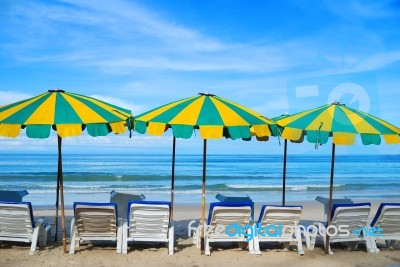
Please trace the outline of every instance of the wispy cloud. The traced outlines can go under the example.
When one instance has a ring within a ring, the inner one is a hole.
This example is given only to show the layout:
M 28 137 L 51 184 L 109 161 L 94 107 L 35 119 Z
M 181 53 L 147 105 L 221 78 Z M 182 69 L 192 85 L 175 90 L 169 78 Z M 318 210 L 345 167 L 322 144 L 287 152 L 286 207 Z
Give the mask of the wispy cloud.
M 125 100 L 119 99 L 120 98 L 106 96 L 100 95 L 91 95 L 91 97 L 98 99 L 126 109 L 131 110 L 133 115 L 143 112 L 146 108 L 146 106 L 132 103 Z
M 25 93 L 10 91 L 0 91 L 0 106 L 16 102 L 22 100 L 32 97 L 31 95 Z
M 364 1 L 360 0 L 350 1 L 325 1 L 324 2 L 330 11 L 339 16 L 343 17 L 347 19 L 356 19 L 360 18 L 373 19 L 388 17 L 393 17 L 398 16 L 398 10 L 396 10 L 395 5 L 399 5 L 397 1 L 390 0 L 374 1 Z
M 276 43 L 251 44 L 241 43 L 222 43 L 217 37 L 209 36 L 191 28 L 181 25 L 169 18 L 165 18 L 159 15 L 153 10 L 149 10 L 132 2 L 118 1 L 64 1 L 63 4 L 51 4 L 29 3 L 22 5 L 17 5 L 14 9 L 14 15 L 13 26 L 18 28 L 17 43 L 3 45 L 3 49 L 12 49 L 15 57 L 27 63 L 40 62 L 58 63 L 63 62 L 73 62 L 83 66 L 93 66 L 112 73 L 131 73 L 138 68 L 161 69 L 180 71 L 243 71 L 247 72 L 256 71 L 277 71 L 296 63 L 286 59 L 284 50 Z M 46 49 L 46 53 L 39 52 Z M 22 25 L 21 17 L 25 23 Z
M 3 50 L 10 51 L 15 58 L 26 63 L 38 63 L 42 62 L 54 64 L 62 62 L 76 66 L 93 67 L 112 74 L 131 74 L 140 69 L 180 71 L 205 71 L 209 72 L 222 71 L 245 72 L 276 73 L 282 71 L 294 70 L 299 67 L 306 67 L 309 60 L 316 60 L 315 50 L 326 51 L 327 57 L 342 57 L 343 51 L 328 50 L 338 45 L 336 40 L 332 39 L 332 46 L 326 46 L 327 34 L 297 36 L 287 41 L 266 39 L 261 42 L 237 42 L 227 43 L 194 28 L 189 27 L 164 13 L 160 14 L 155 10 L 131 1 L 116 0 L 111 2 L 103 0 L 89 1 L 65 0 L 58 2 L 45 3 L 37 2 L 28 2 L 12 5 L 10 28 L 14 28 L 15 43 L 2 44 Z M 378 16 L 392 16 L 388 7 L 390 3 L 368 4 L 355 1 L 350 4 L 344 2 L 338 5 L 326 3 L 326 7 L 332 14 L 347 16 L 351 13 L 354 20 L 381 14 Z M 373 56 L 380 41 L 367 38 L 378 38 L 370 33 L 361 40 L 357 36 L 355 43 L 376 43 L 375 48 L 367 52 Z M 345 25 L 329 25 L 330 31 L 335 32 L 340 36 L 344 26 Z M 357 51 L 364 46 L 346 45 L 346 51 L 350 53 Z M 391 63 L 385 60 L 373 65 L 368 68 L 379 68 Z M 369 32 L 360 25 L 357 35 Z M 386 51 L 391 54 L 397 52 Z

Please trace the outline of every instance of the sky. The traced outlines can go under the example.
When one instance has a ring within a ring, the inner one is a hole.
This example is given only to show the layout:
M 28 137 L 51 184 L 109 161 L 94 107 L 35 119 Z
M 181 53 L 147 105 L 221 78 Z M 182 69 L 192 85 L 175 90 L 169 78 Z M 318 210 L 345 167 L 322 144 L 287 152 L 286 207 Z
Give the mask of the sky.
M 372 114 L 400 127 L 400 117 L 397 107 L 400 94 L 400 33 L 399 29 L 400 1 L 320 1 L 248 1 L 206 0 L 202 1 L 158 0 L 122 1 L 92 0 L 88 1 L 74 0 L 49 1 L 39 0 L 22 1 L 0 0 L 0 105 L 11 103 L 57 88 L 76 93 L 92 96 L 128 109 L 135 115 L 167 103 L 203 92 L 209 92 L 249 107 L 269 117 L 295 113 L 336 101 Z M 172 136 L 168 133 L 161 138 L 134 133 L 132 139 L 125 135 L 92 138 L 85 133 L 80 137 L 64 139 L 63 146 L 64 153 L 170 153 Z M 268 142 L 233 140 L 210 140 L 208 147 L 209 153 L 250 154 L 281 154 L 283 150 L 282 141 L 272 137 Z M 0 138 L 0 153 L 57 153 L 55 134 L 44 140 L 29 139 L 22 133 L 17 139 Z M 338 154 L 400 154 L 400 145 L 363 146 L 358 139 L 355 145 L 347 147 L 337 147 Z M 202 140 L 198 134 L 189 140 L 178 140 L 177 153 L 202 154 Z M 289 144 L 288 151 L 292 153 L 330 153 L 330 145 L 326 144 L 315 151 L 313 143 Z

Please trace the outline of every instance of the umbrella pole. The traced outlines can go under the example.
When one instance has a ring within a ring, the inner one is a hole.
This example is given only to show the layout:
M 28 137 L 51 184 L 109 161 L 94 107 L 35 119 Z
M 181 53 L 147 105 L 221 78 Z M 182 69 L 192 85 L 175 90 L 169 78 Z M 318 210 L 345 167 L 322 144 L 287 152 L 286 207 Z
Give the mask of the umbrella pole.
M 287 139 L 285 139 L 284 144 L 284 154 L 283 171 L 283 182 L 282 201 L 282 205 L 285 206 L 285 199 L 286 181 L 286 170 L 287 152 Z
M 333 201 L 333 186 L 334 170 L 335 152 L 335 145 L 336 144 L 332 143 L 332 150 L 331 167 L 330 186 L 329 202 L 328 217 L 328 226 L 330 225 L 332 217 L 331 219 L 331 217 Z M 329 254 L 329 236 L 327 231 L 326 235 L 325 254 Z
M 205 197 L 206 177 L 206 155 L 207 145 L 207 141 L 208 140 L 204 139 L 203 152 L 203 172 L 202 191 L 202 212 L 200 232 L 201 234 L 201 253 L 203 256 L 204 252 L 204 238 L 205 232 L 204 234 L 205 224 Z
M 171 184 L 171 207 L 170 218 L 170 222 L 174 221 L 173 220 L 174 202 L 174 187 L 175 169 L 175 157 L 176 143 L 176 139 L 177 138 L 173 137 L 173 144 L 172 161 L 172 167 Z
M 56 195 L 56 202 L 55 204 L 56 208 L 55 225 L 55 236 L 54 241 L 57 242 L 58 238 L 58 224 L 59 206 L 59 191 L 60 179 L 59 175 L 60 171 L 60 161 L 58 161 L 58 171 L 57 178 Z
M 58 138 L 58 175 L 59 185 L 59 189 L 61 204 L 61 217 L 62 231 L 63 251 L 65 254 L 66 252 L 66 236 L 65 217 L 64 203 L 63 184 L 62 165 L 62 156 L 61 149 L 62 139 L 59 135 Z

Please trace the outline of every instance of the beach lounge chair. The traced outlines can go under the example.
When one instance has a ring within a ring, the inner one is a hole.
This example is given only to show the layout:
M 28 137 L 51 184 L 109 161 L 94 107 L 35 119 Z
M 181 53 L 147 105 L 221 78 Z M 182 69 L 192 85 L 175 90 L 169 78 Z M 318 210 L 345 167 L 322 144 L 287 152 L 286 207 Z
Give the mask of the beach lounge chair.
M 42 219 L 34 221 L 31 202 L 0 202 L 0 243 L 3 241 L 11 241 L 31 243 L 31 246 L 29 254 L 33 255 L 36 250 L 37 245 L 39 242 L 39 246 L 45 246 L 50 235 L 51 227 Z
M 249 242 L 249 236 L 244 235 L 242 231 L 252 226 L 251 216 L 253 204 L 253 202 L 215 202 L 210 204 L 209 215 L 204 228 L 205 255 L 211 255 L 210 244 L 214 242 L 239 242 L 239 246 L 248 241 L 248 248 L 250 253 L 254 254 L 253 242 Z M 196 230 L 194 237 L 194 242 L 199 248 L 201 239 L 200 226 Z
M 123 231 L 123 238 L 122 253 L 127 255 L 128 246 L 128 242 L 132 241 L 135 242 L 166 242 L 169 256 L 174 254 L 174 229 L 173 222 L 170 221 L 170 217 L 171 203 L 162 201 L 128 201 L 128 211 L 127 216 L 128 220 L 124 222 Z
M 370 211 L 371 203 L 357 203 L 355 204 L 334 204 L 332 208 L 331 224 L 319 224 L 319 228 L 318 235 L 322 237 L 324 248 L 326 245 L 326 228 L 331 234 L 329 240 L 329 254 L 333 254 L 330 245 L 331 243 L 340 242 L 351 242 L 353 250 L 355 249 L 360 241 L 365 241 L 368 252 L 373 253 L 377 251 L 369 235 L 365 234 L 363 230 L 367 229 L 367 221 Z M 310 235 L 310 250 L 314 250 L 317 233 Z
M 74 213 L 74 217 L 71 222 L 71 235 L 70 254 L 74 254 L 76 247 L 79 247 L 80 243 L 86 241 L 116 241 L 117 244 L 116 249 L 116 253 L 121 253 L 122 233 L 122 222 L 118 222 L 117 207 L 117 203 L 103 203 L 81 202 L 75 202 L 73 205 Z
M 253 237 L 254 247 L 256 254 L 261 254 L 260 247 L 260 242 L 283 242 L 286 250 L 291 242 L 294 241 L 297 243 L 297 251 L 299 255 L 303 255 L 304 251 L 302 245 L 302 230 L 298 227 L 302 211 L 302 206 L 285 206 L 263 205 L 261 209 L 259 218 L 257 224 L 257 234 Z
M 385 240 L 387 247 L 393 248 L 396 240 L 399 241 L 400 239 L 400 203 L 381 203 L 370 225 L 373 230 L 369 232 L 369 233 L 374 245 L 376 246 L 376 240 Z M 380 251 L 376 248 L 376 252 Z

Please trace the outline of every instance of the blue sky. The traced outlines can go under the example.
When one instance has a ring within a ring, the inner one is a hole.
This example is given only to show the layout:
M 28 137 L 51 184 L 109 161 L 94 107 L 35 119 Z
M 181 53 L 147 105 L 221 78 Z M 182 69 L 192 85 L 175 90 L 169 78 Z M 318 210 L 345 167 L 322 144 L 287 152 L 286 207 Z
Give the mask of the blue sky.
M 227 1 L 221 0 L 203 1 L 157 0 L 135 1 L 77 0 L 55 1 L 19 1 L 3 0 L 0 9 L 0 105 L 23 99 L 57 87 L 68 91 L 93 96 L 129 109 L 136 114 L 172 101 L 207 91 L 252 108 L 268 117 L 297 112 L 338 100 L 349 106 L 369 112 L 400 127 L 400 116 L 397 109 L 400 83 L 400 34 L 398 28 L 400 5 L 398 1 L 268 1 Z M 64 141 L 64 151 L 72 153 L 99 152 L 122 153 L 169 153 L 171 149 L 171 134 L 161 138 L 135 134 L 131 140 L 126 135 L 91 138 L 85 134 L 78 138 L 69 138 Z M 267 143 L 220 140 L 210 141 L 209 153 L 282 153 L 283 147 L 273 138 Z M 27 139 L 22 133 L 17 139 L 0 138 L 0 153 L 23 152 L 56 153 L 56 137 L 43 140 Z M 400 147 L 384 145 L 364 147 L 357 142 L 355 146 L 338 148 L 338 153 L 400 153 Z M 201 153 L 202 141 L 198 135 L 190 140 L 178 140 L 178 153 Z M 289 149 L 293 153 L 329 153 L 331 146 L 325 145 L 316 152 L 312 143 L 292 144 Z

